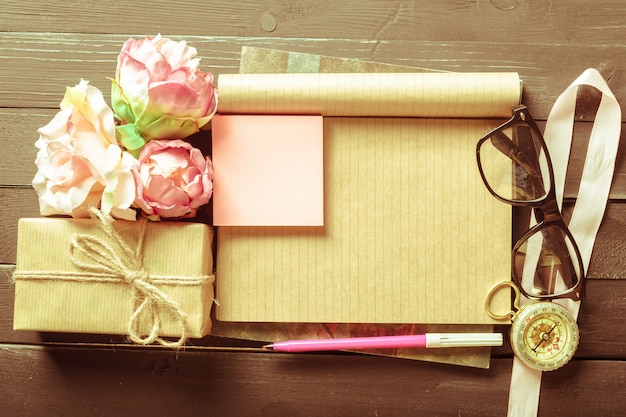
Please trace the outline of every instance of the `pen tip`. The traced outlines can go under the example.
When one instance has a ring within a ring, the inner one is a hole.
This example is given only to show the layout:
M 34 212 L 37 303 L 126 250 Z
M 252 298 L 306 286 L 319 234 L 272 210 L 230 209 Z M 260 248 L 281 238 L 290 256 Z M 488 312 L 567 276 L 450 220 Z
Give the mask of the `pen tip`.
M 273 344 L 267 344 L 269 345 L 265 345 L 261 348 L 265 350 L 271 349 L 273 348 Z

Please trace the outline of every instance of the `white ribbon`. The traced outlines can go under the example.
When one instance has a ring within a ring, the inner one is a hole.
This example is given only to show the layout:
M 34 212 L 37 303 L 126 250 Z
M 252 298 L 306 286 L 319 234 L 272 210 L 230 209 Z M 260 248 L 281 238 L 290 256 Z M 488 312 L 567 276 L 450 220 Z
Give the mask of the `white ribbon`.
M 557 99 L 549 115 L 544 132 L 544 137 L 551 157 L 554 170 L 557 202 L 562 207 L 563 193 L 573 134 L 573 125 L 578 87 L 582 85 L 592 86 L 601 92 L 602 96 L 590 137 L 581 181 L 574 209 L 568 226 L 580 250 L 585 271 L 588 270 L 595 239 L 605 211 L 613 176 L 621 128 L 621 110 L 619 104 L 607 84 L 596 69 L 588 69 L 573 82 Z M 515 357 L 513 366 L 509 399 L 508 417 L 536 416 L 538 411 L 539 397 L 542 373 L 527 367 Z M 556 301 L 569 310 L 573 317 L 577 318 L 581 302 L 563 299 Z

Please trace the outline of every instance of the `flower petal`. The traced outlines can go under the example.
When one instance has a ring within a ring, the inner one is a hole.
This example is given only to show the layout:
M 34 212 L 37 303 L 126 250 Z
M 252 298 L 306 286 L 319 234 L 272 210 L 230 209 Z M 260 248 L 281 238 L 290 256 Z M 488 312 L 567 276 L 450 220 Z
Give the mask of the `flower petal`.
M 132 172 L 137 183 L 137 198 L 135 202 L 148 216 L 171 217 L 191 217 L 195 215 L 196 208 L 208 202 L 212 194 L 212 168 L 210 159 L 205 159 L 199 150 L 193 147 L 187 142 L 180 140 L 156 140 L 148 142 L 141 152 L 139 158 L 139 167 L 133 168 Z

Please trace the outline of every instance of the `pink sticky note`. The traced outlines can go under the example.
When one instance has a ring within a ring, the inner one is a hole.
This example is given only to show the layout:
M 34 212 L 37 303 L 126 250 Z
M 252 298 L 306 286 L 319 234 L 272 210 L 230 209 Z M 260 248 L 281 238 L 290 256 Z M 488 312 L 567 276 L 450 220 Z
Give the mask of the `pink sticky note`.
M 214 185 L 213 200 L 214 214 L 213 223 L 218 226 L 321 226 L 324 222 L 323 157 L 323 116 L 249 115 L 216 115 L 212 120 L 212 155 L 214 171 Z

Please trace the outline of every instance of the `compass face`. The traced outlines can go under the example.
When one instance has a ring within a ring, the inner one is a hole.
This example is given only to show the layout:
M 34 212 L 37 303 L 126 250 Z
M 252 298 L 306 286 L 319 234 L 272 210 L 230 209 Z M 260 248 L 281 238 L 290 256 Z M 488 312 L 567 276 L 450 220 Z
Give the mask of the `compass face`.
M 511 344 L 514 352 L 519 359 L 531 368 L 546 371 L 560 368 L 572 358 L 578 345 L 579 334 L 577 324 L 565 308 L 555 303 L 549 302 L 542 302 L 526 305 L 519 313 L 511 327 Z

